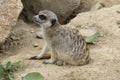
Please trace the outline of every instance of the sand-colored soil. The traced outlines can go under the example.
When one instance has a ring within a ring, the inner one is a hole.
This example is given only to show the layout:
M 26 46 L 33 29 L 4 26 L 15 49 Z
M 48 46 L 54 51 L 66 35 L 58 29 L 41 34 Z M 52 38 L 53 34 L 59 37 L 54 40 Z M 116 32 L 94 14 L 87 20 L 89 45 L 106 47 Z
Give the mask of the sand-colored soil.
M 20 24 L 19 26 L 24 29 L 28 29 L 29 34 L 26 35 L 33 35 L 31 39 L 33 43 L 29 44 L 27 44 L 27 47 L 19 51 L 18 50 L 16 55 L 15 55 L 0 57 L 1 62 L 4 63 L 8 61 L 23 61 L 27 67 L 24 71 L 15 73 L 16 79 L 17 80 L 21 80 L 21 77 L 25 76 L 27 73 L 32 72 L 40 72 L 45 78 L 45 80 L 120 80 L 120 28 L 118 27 L 109 27 L 112 29 L 107 29 L 106 27 L 106 31 L 103 32 L 102 28 L 100 29 L 98 28 L 102 36 L 99 37 L 98 40 L 97 44 L 93 45 L 90 46 L 90 55 L 92 60 L 91 61 L 88 65 L 80 66 L 72 66 L 68 65 L 64 66 L 59 66 L 52 64 L 43 64 L 41 63 L 45 60 L 27 60 L 31 57 L 36 55 L 41 52 L 41 48 L 42 48 L 44 43 L 42 39 L 35 38 L 35 35 L 36 31 L 34 28 L 36 27 L 32 27 L 26 26 L 26 28 L 24 24 Z M 112 34 L 113 30 L 116 31 L 116 34 Z M 34 47 L 34 44 L 38 44 L 38 47 Z

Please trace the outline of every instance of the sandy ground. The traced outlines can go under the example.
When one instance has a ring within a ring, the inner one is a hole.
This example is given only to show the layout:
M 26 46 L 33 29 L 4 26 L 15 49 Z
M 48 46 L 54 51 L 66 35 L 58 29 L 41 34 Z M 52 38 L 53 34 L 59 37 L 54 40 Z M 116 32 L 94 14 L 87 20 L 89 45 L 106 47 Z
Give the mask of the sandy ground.
M 38 44 L 38 47 L 33 47 L 28 46 L 28 48 L 25 48 L 20 51 L 15 55 L 13 55 L 5 57 L 0 57 L 1 61 L 2 62 L 13 61 L 24 61 L 25 65 L 27 65 L 27 67 L 24 71 L 18 72 L 15 74 L 16 78 L 16 80 L 21 80 L 21 77 L 25 76 L 27 73 L 32 72 L 40 72 L 45 78 L 45 80 L 120 80 L 120 34 L 120 28 L 116 27 L 111 27 L 111 29 L 106 29 L 106 32 L 105 30 L 104 35 L 102 29 L 99 30 L 102 35 L 102 36 L 99 37 L 98 40 L 97 44 L 93 45 L 90 45 L 90 55 L 92 60 L 91 61 L 89 64 L 82 66 L 72 66 L 68 65 L 64 66 L 59 66 L 52 64 L 43 64 L 41 63 L 45 60 L 27 60 L 31 57 L 36 55 L 41 52 L 41 48 L 42 48 L 44 43 L 42 39 L 38 39 L 34 37 L 32 38 L 33 44 Z M 34 32 L 35 33 L 34 27 L 30 27 Z M 115 33 L 115 34 L 112 33 L 114 29 Z M 32 34 L 34 33 L 29 33 Z M 21 24 L 20 26 L 22 26 Z

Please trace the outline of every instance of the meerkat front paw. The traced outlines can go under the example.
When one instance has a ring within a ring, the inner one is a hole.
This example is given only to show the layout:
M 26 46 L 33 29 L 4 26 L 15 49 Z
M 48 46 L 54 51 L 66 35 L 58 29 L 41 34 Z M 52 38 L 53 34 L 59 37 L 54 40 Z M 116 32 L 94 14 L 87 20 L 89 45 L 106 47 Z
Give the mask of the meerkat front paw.
M 34 56 L 29 59 L 31 60 L 37 60 L 46 59 L 50 59 L 51 55 L 49 54 L 47 54 L 43 56 Z
M 46 59 L 50 59 L 51 56 L 49 54 L 42 57 L 36 56 L 31 57 L 30 60 L 37 60 Z
M 31 60 L 39 60 L 43 58 L 36 56 L 34 56 L 29 59 Z
M 45 61 L 44 60 L 43 64 L 53 64 L 57 61 L 55 60 L 50 60 L 52 59 Z

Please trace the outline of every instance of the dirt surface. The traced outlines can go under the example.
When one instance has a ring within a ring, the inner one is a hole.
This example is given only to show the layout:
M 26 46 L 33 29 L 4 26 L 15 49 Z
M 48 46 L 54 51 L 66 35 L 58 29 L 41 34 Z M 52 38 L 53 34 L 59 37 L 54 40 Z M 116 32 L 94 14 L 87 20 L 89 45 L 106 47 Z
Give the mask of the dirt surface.
M 0 58 L 1 62 L 4 63 L 8 61 L 23 61 L 27 67 L 24 71 L 20 72 L 18 72 L 15 74 L 16 78 L 15 80 L 21 80 L 21 77 L 25 76 L 27 73 L 32 72 L 40 72 L 45 78 L 45 80 L 120 80 L 120 42 L 120 35 L 117 33 L 120 33 L 120 28 L 112 26 L 110 30 L 106 28 L 106 33 L 105 31 L 103 35 L 103 29 L 96 26 L 96 29 L 99 29 L 101 36 L 100 36 L 96 45 L 90 45 L 90 54 L 92 59 L 90 63 L 88 65 L 80 66 L 72 66 L 68 65 L 64 66 L 59 66 L 52 64 L 48 64 L 46 65 L 41 63 L 45 60 L 28 60 L 29 58 L 38 54 L 39 52 L 40 54 L 41 48 L 42 48 L 44 43 L 42 39 L 39 39 L 35 37 L 36 35 L 36 31 L 39 29 L 32 25 L 23 24 L 23 22 L 19 22 L 21 23 L 17 24 L 17 28 L 19 25 L 19 30 L 26 30 L 26 34 L 23 35 L 32 36 L 30 37 L 32 38 L 28 37 L 25 38 L 26 42 L 28 41 L 32 41 L 30 43 L 25 46 L 23 46 L 23 49 L 19 50 L 16 55 L 12 55 L 1 57 Z M 112 34 L 113 30 L 116 31 L 116 34 Z M 16 28 L 16 32 L 20 32 L 17 30 Z M 24 39 L 20 40 L 23 41 Z M 38 45 L 38 47 L 35 46 Z M 21 28 L 23 29 L 20 29 Z

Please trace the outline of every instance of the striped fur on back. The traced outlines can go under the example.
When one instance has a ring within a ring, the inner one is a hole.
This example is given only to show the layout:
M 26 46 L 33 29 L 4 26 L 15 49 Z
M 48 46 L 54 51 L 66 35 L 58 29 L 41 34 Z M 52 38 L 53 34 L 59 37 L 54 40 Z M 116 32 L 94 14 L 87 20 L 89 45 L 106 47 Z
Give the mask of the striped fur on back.
M 84 39 L 76 29 L 69 28 L 64 26 L 56 26 L 58 27 L 54 27 L 46 32 L 49 32 L 46 34 L 53 35 L 51 36 L 47 36 L 48 42 L 49 40 L 51 41 L 50 45 L 51 43 L 53 48 L 54 47 L 57 53 L 59 61 L 60 60 L 62 60 L 69 64 L 77 65 L 81 65 L 86 64 L 89 60 L 89 51 L 87 47 L 87 45 Z

